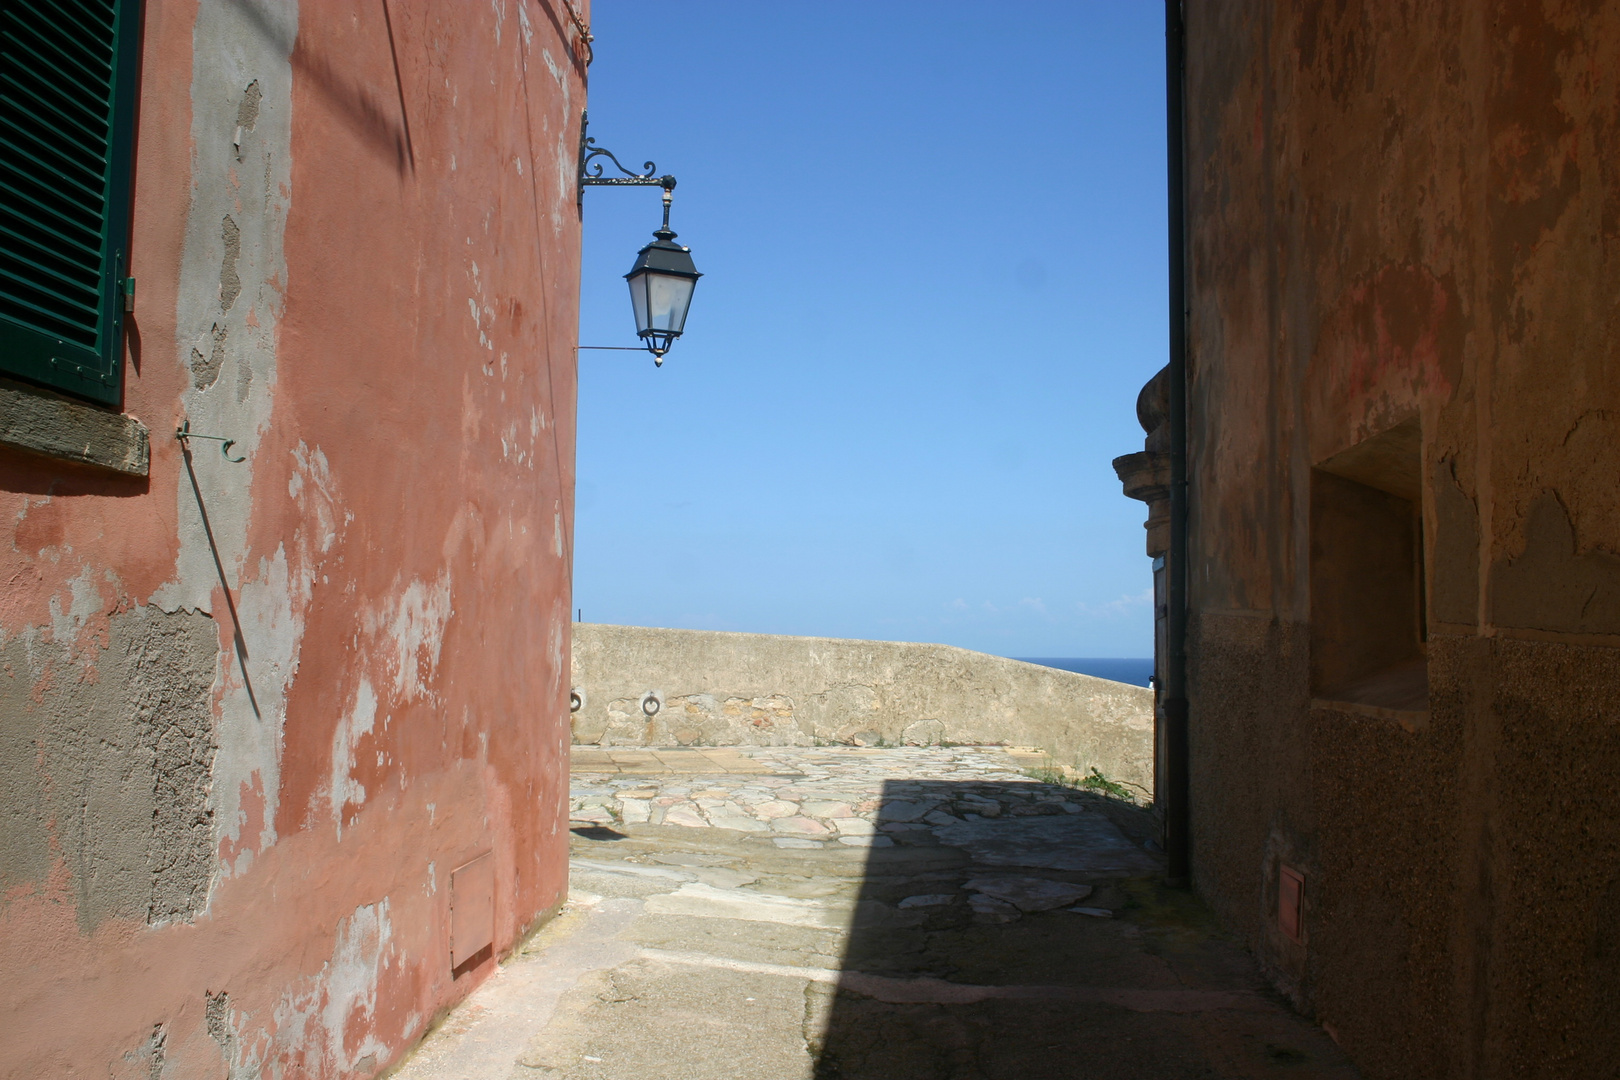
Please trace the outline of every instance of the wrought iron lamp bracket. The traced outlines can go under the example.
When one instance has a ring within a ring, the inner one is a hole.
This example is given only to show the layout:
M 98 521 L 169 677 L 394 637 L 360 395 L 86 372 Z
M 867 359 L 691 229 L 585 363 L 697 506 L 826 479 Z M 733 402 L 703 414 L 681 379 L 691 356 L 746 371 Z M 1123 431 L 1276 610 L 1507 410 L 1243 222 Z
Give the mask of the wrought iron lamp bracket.
M 578 162 L 577 205 L 582 212 L 585 186 L 659 186 L 664 189 L 666 204 L 670 193 L 676 185 L 676 179 L 671 175 L 658 176 L 654 161 L 643 162 L 643 172 L 634 172 L 623 165 L 611 151 L 596 145 L 595 139 L 587 136 L 588 116 L 582 114 Z M 620 176 L 605 175 L 605 162 L 596 159 L 605 158 L 624 175 Z

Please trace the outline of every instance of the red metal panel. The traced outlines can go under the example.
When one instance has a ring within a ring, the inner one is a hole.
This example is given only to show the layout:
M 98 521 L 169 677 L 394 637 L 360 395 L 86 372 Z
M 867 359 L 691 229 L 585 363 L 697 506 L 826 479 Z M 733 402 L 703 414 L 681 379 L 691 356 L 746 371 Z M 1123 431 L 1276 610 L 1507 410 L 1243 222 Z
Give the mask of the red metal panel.
M 1302 913 L 1304 878 L 1301 873 L 1287 866 L 1279 866 L 1278 923 L 1283 934 L 1296 943 L 1302 943 Z
M 486 853 L 454 870 L 451 875 L 451 968 L 457 969 L 482 950 L 493 945 L 494 915 L 493 907 L 494 889 L 494 861 L 491 852 Z

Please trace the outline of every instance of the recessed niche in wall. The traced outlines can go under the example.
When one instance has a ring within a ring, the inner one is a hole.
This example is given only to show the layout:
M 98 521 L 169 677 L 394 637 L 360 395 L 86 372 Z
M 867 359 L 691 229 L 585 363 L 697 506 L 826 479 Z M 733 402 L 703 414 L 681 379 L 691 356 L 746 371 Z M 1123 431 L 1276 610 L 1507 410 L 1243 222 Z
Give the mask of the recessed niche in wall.
M 1311 474 L 1310 569 L 1312 691 L 1316 698 L 1406 712 L 1428 709 L 1420 481 L 1421 431 L 1415 417 L 1318 464 Z

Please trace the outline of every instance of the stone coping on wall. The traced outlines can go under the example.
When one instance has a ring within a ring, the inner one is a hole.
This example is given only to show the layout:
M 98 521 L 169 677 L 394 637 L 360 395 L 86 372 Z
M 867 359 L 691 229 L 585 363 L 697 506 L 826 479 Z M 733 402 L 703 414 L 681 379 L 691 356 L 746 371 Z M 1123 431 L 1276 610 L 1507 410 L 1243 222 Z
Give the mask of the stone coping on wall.
M 576 623 L 573 627 L 573 736 L 581 748 L 860 745 L 997 745 L 1040 748 L 1056 766 L 1087 773 L 1094 767 L 1106 777 L 1152 791 L 1153 693 L 1149 689 L 940 644 L 872 641 Z

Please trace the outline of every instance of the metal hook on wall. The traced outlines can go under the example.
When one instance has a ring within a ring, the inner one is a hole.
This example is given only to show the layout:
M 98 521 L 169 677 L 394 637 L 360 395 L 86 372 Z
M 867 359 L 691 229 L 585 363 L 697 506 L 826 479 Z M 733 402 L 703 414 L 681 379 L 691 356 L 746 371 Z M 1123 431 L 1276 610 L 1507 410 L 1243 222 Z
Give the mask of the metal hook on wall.
M 189 418 L 176 430 L 175 437 L 182 442 L 192 439 L 202 439 L 221 442 L 221 454 L 228 462 L 239 463 L 245 461 L 245 456 L 232 457 L 229 452 L 236 440 L 222 437 L 205 435 L 191 432 L 189 428 Z

